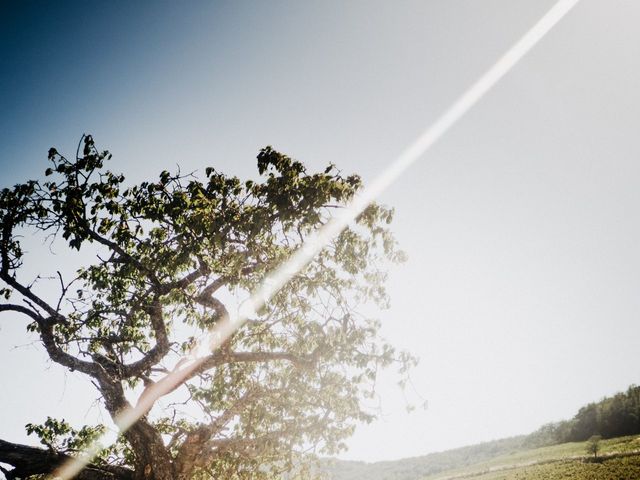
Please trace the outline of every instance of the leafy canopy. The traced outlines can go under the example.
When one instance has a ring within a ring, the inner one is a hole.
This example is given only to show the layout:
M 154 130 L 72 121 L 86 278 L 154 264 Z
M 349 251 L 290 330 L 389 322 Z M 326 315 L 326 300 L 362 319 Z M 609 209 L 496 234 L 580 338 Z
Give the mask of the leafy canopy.
M 244 181 L 207 167 L 205 179 L 163 171 L 157 180 L 127 186 L 124 177 L 103 168 L 110 152 L 97 150 L 91 136 L 85 136 L 73 161 L 50 149 L 46 182 L 30 181 L 0 192 L 2 292 L 8 301 L 1 310 L 23 313 L 30 318 L 29 329 L 38 333 L 52 361 L 92 377 L 112 417 L 129 405 L 127 398 L 133 388 L 155 382 L 194 345 L 196 337 L 228 315 L 262 280 L 355 195 L 362 183 L 357 175 L 343 176 L 332 164 L 320 173 L 308 173 L 303 164 L 266 146 L 257 156 L 259 181 Z M 352 433 L 356 421 L 370 421 L 374 415 L 362 405 L 371 394 L 378 368 L 398 361 L 403 372 L 414 361 L 408 354 L 398 353 L 378 337 L 379 322 L 362 314 L 367 303 L 384 309 L 389 301 L 384 285 L 388 263 L 404 260 L 389 229 L 393 211 L 373 203 L 344 231 L 218 350 L 210 353 L 205 363 L 175 395 L 182 395 L 188 407 L 176 405 L 141 418 L 120 440 L 129 454 L 110 459 L 131 469 L 136 478 L 264 478 L 293 466 L 298 455 L 312 449 L 331 454 L 344 447 L 343 440 Z M 51 303 L 38 293 L 38 284 L 26 284 L 18 274 L 24 258 L 19 233 L 29 228 L 63 240 L 70 249 L 92 251 L 95 261 L 80 268 L 74 278 L 67 280 L 59 273 L 60 296 Z M 42 426 L 28 425 L 51 448 L 62 448 L 83 440 L 68 439 L 65 445 L 54 444 L 55 434 L 73 434 L 69 425 L 50 419 Z M 95 430 L 80 430 L 86 439 Z

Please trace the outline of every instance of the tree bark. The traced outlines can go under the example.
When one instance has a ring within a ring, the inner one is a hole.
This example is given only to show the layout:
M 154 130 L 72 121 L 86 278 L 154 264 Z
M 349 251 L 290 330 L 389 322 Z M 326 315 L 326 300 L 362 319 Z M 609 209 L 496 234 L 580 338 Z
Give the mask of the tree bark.
M 23 479 L 33 475 L 50 473 L 63 463 L 72 458 L 65 454 L 46 449 L 18 444 L 0 440 L 0 463 L 7 464 L 13 467 L 10 471 L 3 468 L 3 472 L 7 480 Z M 125 467 L 106 465 L 102 466 L 90 464 L 75 478 L 79 480 L 133 480 L 135 472 Z
M 173 467 L 171 457 L 157 429 L 150 424 L 144 415 L 130 427 L 124 434 L 135 454 L 135 473 L 133 479 L 138 480 L 173 480 Z M 122 412 L 132 407 L 126 399 L 122 385 L 118 380 L 110 379 L 104 375 L 99 378 L 99 389 L 103 397 L 106 409 L 115 421 Z

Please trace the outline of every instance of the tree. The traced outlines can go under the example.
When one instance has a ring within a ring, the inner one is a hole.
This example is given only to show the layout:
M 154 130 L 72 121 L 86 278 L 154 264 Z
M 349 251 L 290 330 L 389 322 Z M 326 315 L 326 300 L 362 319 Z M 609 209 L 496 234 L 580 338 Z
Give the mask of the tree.
M 586 445 L 587 453 L 592 454 L 593 454 L 595 460 L 596 458 L 597 460 L 597 455 L 600 450 L 600 442 L 602 438 L 600 435 L 592 435 L 588 440 Z
M 259 180 L 243 182 L 207 167 L 205 179 L 163 171 L 157 180 L 126 186 L 124 177 L 103 168 L 111 153 L 97 149 L 91 136 L 84 136 L 72 161 L 50 148 L 46 182 L 31 180 L 0 192 L 0 278 L 6 300 L 0 310 L 26 317 L 28 330 L 38 335 L 51 361 L 92 378 L 111 417 L 130 406 L 127 396 L 156 381 L 195 344 L 198 335 L 234 312 L 230 305 L 242 299 L 357 192 L 362 183 L 358 175 L 344 176 L 331 164 L 322 173 L 309 173 L 301 163 L 266 146 L 257 157 Z M 404 259 L 388 227 L 393 211 L 373 203 L 220 348 L 208 353 L 205 361 L 173 395 L 183 394 L 189 402 L 188 415 L 176 405 L 168 411 L 152 410 L 121 435 L 119 442 L 96 457 L 80 478 L 109 479 L 267 478 L 300 464 L 300 457 L 311 450 L 331 454 L 343 448 L 357 421 L 370 421 L 375 415 L 363 406 L 364 397 L 371 394 L 378 368 L 397 362 L 404 373 L 414 359 L 398 352 L 379 338 L 379 322 L 362 314 L 364 303 L 386 308 L 388 300 L 384 286 L 387 264 Z M 48 473 L 68 455 L 73 455 L 99 433 L 100 427 L 71 428 L 66 422 L 49 418 L 44 424 L 27 426 L 48 448 L 42 449 L 0 441 L 0 462 L 14 467 L 4 473 L 9 479 Z M 72 279 L 57 271 L 59 292 L 53 301 L 40 291 L 42 283 L 21 278 L 23 251 L 20 240 L 25 229 L 45 233 L 48 242 L 89 253 L 96 260 L 79 268 Z
M 579 409 L 572 422 L 570 438 L 573 441 L 585 441 L 599 429 L 599 411 L 598 404 L 594 403 L 590 403 Z

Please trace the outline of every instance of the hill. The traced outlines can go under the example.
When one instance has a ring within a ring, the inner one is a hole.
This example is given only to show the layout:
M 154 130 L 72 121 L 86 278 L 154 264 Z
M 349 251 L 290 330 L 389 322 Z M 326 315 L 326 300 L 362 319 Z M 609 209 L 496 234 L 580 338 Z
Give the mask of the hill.
M 552 478 L 584 478 L 608 478 L 602 476 L 603 468 L 610 470 L 616 479 L 640 478 L 640 441 L 636 435 L 640 434 L 640 387 L 633 385 L 626 391 L 582 407 L 572 419 L 545 425 L 531 434 L 508 438 L 401 460 L 369 463 L 353 461 L 323 460 L 322 468 L 331 480 L 421 480 L 427 478 L 460 478 L 475 477 L 487 480 L 517 478 L 521 479 Z M 586 439 L 596 434 L 610 440 L 602 441 L 602 462 L 589 462 L 586 456 Z M 623 472 L 636 472 L 631 476 L 624 476 Z
M 601 441 L 601 450 L 596 459 L 587 453 L 587 442 L 574 442 L 529 450 L 498 456 L 488 461 L 479 463 L 429 476 L 422 480 L 450 480 L 463 479 L 486 480 L 514 480 L 569 479 L 576 480 L 597 479 L 634 480 L 640 478 L 640 436 L 629 436 Z
M 483 462 L 496 457 L 525 449 L 526 436 L 503 439 L 426 455 L 393 461 L 369 462 L 332 460 L 325 462 L 324 469 L 332 480 L 412 480 L 422 478 L 433 474 Z
M 587 442 L 573 442 L 538 448 L 517 450 L 523 436 L 412 458 L 395 461 L 370 463 L 346 461 L 334 461 L 324 467 L 328 478 L 334 480 L 453 480 L 462 479 L 485 480 L 558 480 L 562 479 L 583 480 L 634 480 L 640 478 L 640 436 L 628 436 L 602 441 L 599 456 L 595 461 L 587 452 Z M 516 448 L 508 453 L 510 447 Z

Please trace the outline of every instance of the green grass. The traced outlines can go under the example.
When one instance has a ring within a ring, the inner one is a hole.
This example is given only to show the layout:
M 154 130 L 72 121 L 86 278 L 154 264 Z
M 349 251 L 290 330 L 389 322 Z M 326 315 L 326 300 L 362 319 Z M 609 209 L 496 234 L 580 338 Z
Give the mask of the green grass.
M 514 452 L 496 457 L 491 460 L 452 470 L 448 470 L 425 478 L 429 480 L 460 478 L 472 478 L 476 480 L 554 480 L 558 479 L 587 480 L 627 480 L 640 479 L 640 455 L 605 458 L 609 455 L 640 452 L 640 436 L 630 436 L 601 441 L 601 462 L 595 463 L 586 461 L 586 442 L 569 443 L 530 450 Z
M 586 463 L 575 460 L 569 460 L 525 467 L 519 467 L 508 471 L 491 472 L 465 477 L 476 480 L 634 480 L 640 478 L 640 456 L 636 455 L 629 457 L 608 459 L 600 463 Z

